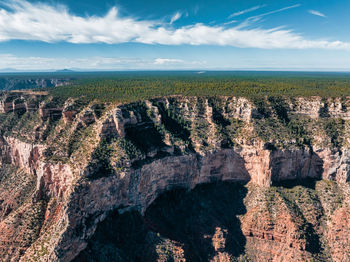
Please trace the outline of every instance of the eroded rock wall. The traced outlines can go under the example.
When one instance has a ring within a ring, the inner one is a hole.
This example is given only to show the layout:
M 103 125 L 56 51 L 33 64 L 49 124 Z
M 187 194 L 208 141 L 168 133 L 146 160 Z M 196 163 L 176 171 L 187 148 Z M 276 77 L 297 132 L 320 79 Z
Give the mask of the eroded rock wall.
M 74 99 L 58 104 L 53 99 L 40 95 L 39 102 L 35 100 L 35 95 L 30 94 L 30 104 L 27 100 L 28 94 L 4 95 L 1 103 L 5 120 L 7 115 L 21 119 L 38 114 L 34 127 L 22 137 L 20 125 L 5 125 L 6 132 L 2 132 L 0 147 L 2 165 L 9 164 L 18 167 L 35 178 L 35 186 L 28 207 L 41 203 L 37 210 L 40 232 L 30 241 L 22 245 L 10 239 L 14 233 L 7 233 L 5 238 L 17 244 L 13 245 L 16 251 L 8 255 L 8 248 L 2 251 L 9 259 L 27 261 L 33 258 L 42 261 L 70 261 L 86 248 L 98 225 L 114 210 L 122 212 L 136 210 L 143 214 L 154 201 L 165 192 L 179 188 L 190 190 L 201 184 L 226 181 L 254 185 L 262 190 L 288 181 L 319 180 L 329 180 L 346 185 L 350 178 L 349 126 L 349 100 L 310 98 L 299 98 L 292 100 L 265 99 L 265 108 L 256 102 L 245 98 L 226 97 L 218 98 L 181 97 L 177 96 L 124 105 L 85 103 Z M 298 236 L 302 231 L 282 199 L 278 198 L 281 217 L 270 222 L 271 210 L 261 210 L 254 207 L 248 208 L 243 220 L 242 229 L 250 247 L 266 245 L 261 251 L 267 253 L 266 257 L 275 261 L 283 255 L 292 259 L 294 255 L 305 259 L 308 239 Z M 331 253 L 334 261 L 342 261 L 338 244 Z M 328 233 L 341 225 L 333 218 Z M 279 247 L 279 253 L 270 253 L 283 242 L 286 248 Z M 346 233 L 342 233 L 340 237 L 346 246 Z M 6 211 L 4 221 L 9 219 L 11 212 Z M 256 224 L 256 217 L 264 218 L 260 224 Z M 218 259 L 224 262 L 226 256 L 222 253 Z M 348 206 L 343 210 L 337 212 L 347 214 Z M 12 212 L 14 216 L 20 216 L 20 211 Z M 256 262 L 263 258 L 255 257 Z

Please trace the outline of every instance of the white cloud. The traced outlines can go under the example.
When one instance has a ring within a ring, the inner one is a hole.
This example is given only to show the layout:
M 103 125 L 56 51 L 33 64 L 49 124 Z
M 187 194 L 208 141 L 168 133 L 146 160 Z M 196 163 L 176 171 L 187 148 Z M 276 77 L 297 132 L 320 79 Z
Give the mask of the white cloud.
M 180 63 L 184 63 L 184 61 L 179 59 L 174 59 L 162 58 L 158 58 L 154 60 L 154 64 L 158 65 L 169 64 Z
M 88 69 L 99 68 L 104 69 L 108 68 L 112 68 L 119 65 L 130 64 L 142 64 L 144 61 L 136 59 L 110 58 L 103 57 L 83 58 L 67 59 L 69 58 L 58 58 L 36 57 L 24 57 L 16 56 L 9 54 L 0 54 L 0 68 L 15 68 L 19 70 L 53 70 L 65 68 L 83 68 Z
M 203 66 L 207 63 L 203 61 L 188 61 L 180 59 L 168 58 L 143 59 L 139 58 L 124 58 L 102 57 L 76 58 L 63 58 L 31 57 L 22 57 L 9 54 L 0 54 L 0 69 L 13 68 L 23 71 L 43 70 L 43 71 L 67 68 L 91 70 L 114 70 L 137 69 L 190 69 L 197 66 Z
M 228 25 L 239 22 L 236 20 L 231 20 L 233 21 L 229 21 L 225 23 L 222 24 L 224 25 Z
M 176 21 L 180 19 L 182 17 L 182 13 L 178 12 L 177 13 L 176 12 L 172 18 L 171 17 L 170 24 L 172 24 Z
M 136 19 L 129 17 L 121 17 L 118 13 L 118 9 L 114 7 L 104 16 L 78 16 L 70 13 L 65 6 L 53 6 L 43 3 L 30 3 L 23 0 L 0 0 L 1 5 L 6 5 L 7 9 L 0 9 L 0 41 L 16 40 L 32 40 L 52 43 L 61 41 L 73 43 L 102 43 L 115 44 L 129 42 L 148 44 L 177 45 L 208 45 L 231 46 L 245 48 L 260 48 L 267 49 L 282 48 L 299 49 L 312 48 L 331 49 L 350 50 L 350 43 L 339 41 L 317 40 L 310 40 L 290 30 L 279 27 L 267 29 L 257 27 L 248 29 L 244 27 L 244 23 L 235 27 L 211 26 L 199 23 L 191 25 L 174 28 L 168 23 L 157 21 Z M 264 16 L 300 6 L 294 5 L 249 18 L 250 22 L 259 19 Z
M 296 5 L 289 6 L 275 10 L 268 12 L 253 16 L 250 17 L 245 20 L 240 27 L 241 28 L 243 28 L 250 25 L 255 22 L 256 22 L 260 20 L 264 17 L 270 15 L 282 12 L 287 10 L 296 8 L 301 6 L 301 4 L 294 4 Z
M 294 4 L 296 5 L 289 6 L 279 9 L 265 13 L 264 13 L 260 15 L 255 16 L 257 17 L 261 17 L 277 13 L 291 9 L 296 8 L 301 6 L 301 4 Z
M 326 15 L 316 10 L 309 10 L 308 12 L 313 15 L 318 16 L 325 18 L 326 18 Z
M 237 27 L 239 28 L 243 28 L 248 26 L 258 21 L 262 18 L 266 16 L 285 11 L 291 9 L 296 8 L 301 6 L 301 4 L 294 4 L 296 5 L 289 6 L 275 10 L 268 12 L 256 15 L 249 17 Z M 232 14 L 228 17 L 229 19 L 257 10 L 266 6 L 267 5 L 259 5 L 251 8 L 240 11 Z M 225 25 L 231 24 L 237 22 L 237 20 L 233 20 L 222 24 Z
M 248 9 L 247 9 L 237 12 L 234 13 L 229 16 L 228 18 L 231 18 L 239 16 L 249 12 L 251 12 L 261 8 L 265 6 L 266 5 L 259 5 L 257 6 L 252 7 Z
M 227 56 L 218 63 L 214 61 L 208 61 L 185 60 L 173 58 L 155 58 L 151 59 L 133 58 L 100 57 L 76 58 L 58 58 L 34 57 L 22 57 L 9 54 L 0 54 L 0 73 L 2 69 L 11 68 L 21 71 L 46 71 L 63 69 L 65 68 L 70 69 L 91 71 L 98 70 L 111 70 L 115 71 L 134 70 L 196 70 L 200 71 L 205 70 L 234 70 L 238 69 L 269 70 L 294 70 L 349 71 L 350 65 L 350 53 L 339 52 L 340 56 L 332 52 L 325 52 L 315 56 L 311 55 L 305 59 L 304 51 L 294 51 L 292 53 L 281 57 L 280 53 L 272 53 L 268 56 L 264 57 L 258 56 L 254 54 L 239 56 Z M 296 54 L 302 52 L 302 57 Z

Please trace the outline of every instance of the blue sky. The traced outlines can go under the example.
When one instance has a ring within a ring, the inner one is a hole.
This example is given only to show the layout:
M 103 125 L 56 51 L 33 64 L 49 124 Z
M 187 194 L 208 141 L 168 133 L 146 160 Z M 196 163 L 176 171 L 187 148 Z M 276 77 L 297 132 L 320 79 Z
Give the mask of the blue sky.
M 210 0 L 182 0 L 172 1 L 150 0 L 146 1 L 136 0 L 51 0 L 47 1 L 27 0 L 0 0 L 0 69 L 13 68 L 24 71 L 41 71 L 67 68 L 91 70 L 190 70 L 235 70 L 239 69 L 266 70 L 309 70 L 332 71 L 350 71 L 350 36 L 349 32 L 350 20 L 350 0 L 310 0 L 296 1 L 282 0 L 259 1 L 247 0 L 243 1 L 229 0 L 224 1 Z

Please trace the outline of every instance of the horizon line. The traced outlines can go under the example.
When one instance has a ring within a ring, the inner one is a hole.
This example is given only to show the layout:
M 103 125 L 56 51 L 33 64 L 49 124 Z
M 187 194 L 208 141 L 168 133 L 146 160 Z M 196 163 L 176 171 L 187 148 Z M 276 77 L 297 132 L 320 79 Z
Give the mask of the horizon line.
M 289 68 L 284 69 L 266 68 L 246 68 L 248 69 L 242 68 L 244 69 L 163 69 L 165 70 L 159 69 L 122 69 L 118 70 L 114 69 L 86 69 L 76 70 L 70 69 L 66 71 L 64 70 L 15 70 L 17 69 L 12 70 L 0 69 L 0 74 L 25 73 L 59 73 L 68 74 L 73 73 L 71 74 L 78 73 L 100 73 L 134 72 L 199 72 L 203 74 L 207 72 L 304 72 L 327 73 L 350 73 L 350 69 L 341 68 L 337 69 L 311 69 L 313 68 L 307 69 L 287 69 Z

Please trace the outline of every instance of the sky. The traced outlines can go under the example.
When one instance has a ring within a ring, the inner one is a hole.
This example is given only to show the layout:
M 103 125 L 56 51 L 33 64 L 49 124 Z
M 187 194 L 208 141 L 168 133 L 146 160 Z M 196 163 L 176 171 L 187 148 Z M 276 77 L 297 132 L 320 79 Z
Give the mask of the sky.
M 66 69 L 83 70 L 253 70 L 350 71 L 350 0 L 302 0 L 298 1 L 280 0 L 259 1 L 251 0 L 240 1 L 234 0 L 180 0 L 174 1 L 146 0 L 0 0 L 0 70 L 42 71 Z

